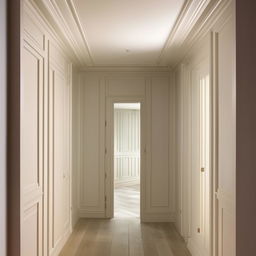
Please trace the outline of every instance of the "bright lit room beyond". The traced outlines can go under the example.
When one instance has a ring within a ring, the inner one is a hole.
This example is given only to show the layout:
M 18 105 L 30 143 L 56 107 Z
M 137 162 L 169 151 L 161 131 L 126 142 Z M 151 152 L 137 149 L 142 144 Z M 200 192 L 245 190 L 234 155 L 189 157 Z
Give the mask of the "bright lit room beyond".
M 140 103 L 115 103 L 114 106 L 114 217 L 124 218 L 125 217 L 133 217 L 140 218 Z
M 235 43 L 234 0 L 157 0 L 106 1 L 84 0 L 22 0 L 21 111 L 21 154 L 21 208 L 20 212 L 21 232 L 21 256 L 230 256 L 235 256 L 235 182 L 235 108 Z

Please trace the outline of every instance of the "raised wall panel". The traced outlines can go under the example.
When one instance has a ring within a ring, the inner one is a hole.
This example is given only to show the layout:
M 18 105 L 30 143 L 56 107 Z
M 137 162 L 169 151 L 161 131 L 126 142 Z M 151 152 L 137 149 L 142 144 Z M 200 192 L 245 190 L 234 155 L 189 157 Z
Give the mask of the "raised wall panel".
M 150 182 L 150 208 L 159 207 L 169 207 L 169 189 L 170 183 L 169 176 L 170 178 L 169 169 L 169 79 L 152 79 L 151 96 L 151 157 Z
M 78 210 L 79 204 L 79 194 L 80 194 L 78 182 L 79 184 L 79 181 L 78 176 L 80 168 L 80 149 L 79 151 L 80 145 L 80 125 L 79 117 L 80 113 L 79 102 L 79 94 L 80 90 L 79 81 L 79 75 L 77 70 L 73 67 L 72 68 L 72 143 L 71 141 L 72 149 L 72 203 L 72 226 L 74 227 L 77 222 L 79 218 L 79 214 Z
M 184 161 L 188 163 L 184 166 L 188 174 L 184 178 L 183 185 L 188 182 L 184 179 L 189 179 L 189 190 L 184 186 L 183 191 L 188 194 L 188 201 L 185 202 L 189 205 L 189 217 L 190 221 L 189 225 L 190 231 L 190 235 L 188 239 L 188 246 L 193 256 L 194 255 L 210 255 L 210 236 L 209 232 L 210 228 L 210 185 L 209 151 L 210 147 L 209 140 L 209 117 L 210 113 L 209 108 L 209 60 L 207 57 L 208 51 L 206 51 L 204 57 L 200 58 L 200 61 L 192 62 L 190 69 L 191 89 L 191 112 L 186 108 L 185 124 L 189 124 L 189 120 L 191 123 L 191 134 L 188 130 L 186 133 L 184 147 L 191 144 L 191 150 L 184 149 L 184 151 L 190 153 L 185 155 Z M 186 88 L 187 92 L 184 92 L 184 95 L 189 94 L 189 88 Z M 201 168 L 205 168 L 202 173 Z
M 22 64 L 21 105 L 21 248 L 22 256 L 43 256 L 58 255 L 70 232 L 70 157 L 70 100 L 69 61 L 57 38 L 52 36 L 52 32 L 36 9 L 30 1 L 23 1 L 22 24 L 23 31 L 22 36 L 23 41 Z
M 35 203 L 35 204 L 27 209 L 24 213 L 23 220 L 22 220 L 24 227 L 22 235 L 22 250 L 21 255 L 28 255 L 39 256 L 43 255 L 42 252 L 41 242 L 42 238 L 42 234 L 40 231 L 39 227 L 42 228 L 42 224 L 41 219 L 42 219 L 42 215 L 40 214 L 41 208 L 39 203 Z
M 211 223 L 210 218 L 210 202 L 211 198 L 210 191 L 210 187 L 209 148 L 209 120 L 210 116 L 209 109 L 209 75 L 210 71 L 209 66 L 209 37 L 205 36 L 190 51 L 182 63 L 178 67 L 176 71 L 176 146 L 176 200 L 177 213 L 176 224 L 180 233 L 188 243 L 188 247 L 192 255 L 199 256 L 210 255 L 210 227 Z M 201 167 L 204 167 L 204 172 L 201 172 Z
M 127 96 L 142 96 L 142 98 L 145 94 L 145 79 L 141 79 L 137 78 L 127 77 L 126 79 L 124 78 L 108 79 L 107 84 L 108 91 L 107 92 L 108 96 L 122 96 L 120 95 Z
M 51 44 L 50 45 L 51 52 L 59 51 L 57 53 L 50 55 L 49 82 L 49 144 L 49 193 L 49 223 L 50 227 L 49 234 L 49 249 L 50 255 L 55 255 L 60 250 L 66 235 L 70 230 L 70 159 L 69 154 L 70 150 L 69 139 L 69 93 L 70 93 L 68 77 L 68 63 L 62 55 L 62 50 Z
M 44 57 L 34 48 L 26 42 L 24 42 L 23 47 L 22 69 L 23 79 L 21 92 L 21 201 L 22 205 L 21 220 L 21 245 L 22 255 L 42 255 L 43 243 L 42 239 L 43 229 L 43 210 L 42 205 L 43 193 L 43 104 L 44 82 Z
M 216 187 L 217 196 L 218 228 L 218 250 L 219 256 L 235 256 L 235 188 L 236 166 L 236 103 L 235 68 L 235 40 L 234 17 L 230 16 L 227 21 L 221 24 L 217 29 L 214 36 L 216 43 L 217 66 L 218 72 L 218 115 L 219 119 L 218 128 L 218 169 Z
M 41 185 L 42 165 L 42 145 L 42 126 L 42 121 L 43 77 L 43 58 L 29 46 L 25 46 L 23 53 L 23 61 L 24 65 L 23 72 L 22 109 L 22 146 L 22 156 L 23 184 L 23 190 L 24 192 Z
M 107 199 L 111 197 L 111 191 L 109 183 L 104 188 L 105 170 L 109 178 L 111 168 L 108 156 L 111 151 L 109 138 L 108 129 L 105 138 L 105 117 L 107 120 L 107 127 L 110 127 L 109 107 L 105 108 L 113 101 L 127 101 L 136 99 L 143 102 L 142 106 L 141 117 L 143 121 L 143 127 L 141 136 L 144 136 L 143 143 L 143 158 L 141 163 L 145 170 L 141 176 L 142 214 L 143 221 L 168 221 L 173 219 L 173 190 L 172 169 L 169 165 L 169 137 L 170 121 L 169 116 L 170 104 L 169 100 L 170 94 L 169 85 L 170 87 L 169 73 L 156 73 L 158 74 L 126 72 L 127 73 L 111 72 L 105 73 L 99 72 L 85 72 L 80 74 L 80 122 L 81 144 L 80 148 L 81 164 L 79 177 L 80 193 L 79 200 L 80 216 L 85 217 L 105 217 L 104 198 L 106 192 Z M 128 155 L 124 165 L 128 167 Z M 105 145 L 107 152 L 105 159 Z M 105 98 L 107 103 L 105 106 Z M 107 201 L 107 204 L 112 204 Z
M 101 85 L 99 80 L 94 78 L 81 79 L 80 96 L 81 105 L 80 106 L 81 130 L 81 158 L 80 181 L 80 210 L 81 214 L 85 213 L 100 214 L 104 215 L 104 204 L 103 200 L 104 196 L 104 153 L 104 137 L 103 137 L 105 125 L 104 108 L 104 90 Z

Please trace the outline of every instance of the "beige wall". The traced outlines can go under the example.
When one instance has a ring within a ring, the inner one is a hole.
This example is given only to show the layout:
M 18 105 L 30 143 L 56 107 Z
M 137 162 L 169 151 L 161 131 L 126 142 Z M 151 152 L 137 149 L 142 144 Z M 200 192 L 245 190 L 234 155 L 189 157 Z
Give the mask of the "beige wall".
M 0 75 L 1 79 L 0 86 L 0 142 L 1 140 L 0 147 L 0 255 L 5 256 L 6 254 L 6 124 L 7 126 L 6 119 L 6 87 L 7 83 L 6 78 L 7 53 L 6 42 L 7 38 L 6 29 L 6 0 L 1 0 L 0 3 L 0 60 L 1 58 L 0 67 Z
M 104 205 L 105 187 L 104 172 L 112 168 L 104 163 L 105 146 L 105 121 L 108 116 L 106 106 L 108 100 L 115 98 L 130 99 L 134 97 L 140 98 L 143 102 L 143 108 L 146 114 L 143 118 L 145 125 L 142 131 L 146 140 L 146 157 L 143 188 L 142 196 L 144 205 L 144 220 L 161 221 L 173 220 L 174 216 L 174 187 L 173 164 L 173 133 L 170 132 L 174 123 L 173 120 L 173 92 L 170 83 L 170 72 L 119 72 L 85 72 L 80 74 L 80 88 L 79 99 L 75 100 L 80 103 L 80 139 L 81 143 L 80 147 L 81 151 L 80 173 L 79 183 L 80 189 L 79 197 L 80 211 L 80 216 L 89 217 L 102 217 L 106 216 Z
M 236 150 L 236 91 L 235 68 L 235 16 L 234 7 L 232 3 L 213 25 L 211 23 L 211 29 L 205 38 L 195 44 L 177 68 L 176 73 L 176 107 L 176 138 L 177 142 L 176 183 L 177 227 L 184 238 L 188 240 L 188 246 L 192 254 L 196 256 L 202 255 L 209 255 L 211 246 L 216 256 L 235 256 L 235 237 L 236 233 L 235 220 L 235 210 L 236 180 L 235 176 L 236 164 L 235 154 Z M 196 88 L 200 86 L 200 78 L 206 72 L 202 70 L 207 67 L 210 77 L 212 97 L 211 128 L 211 147 L 212 151 L 209 170 L 204 171 L 211 177 L 205 185 L 198 184 L 200 170 L 199 159 L 199 119 L 199 93 Z M 202 190 L 208 187 L 211 192 L 211 197 L 202 204 Z M 212 245 L 209 233 L 212 229 L 214 240 Z M 215 224 L 211 228 L 211 217 L 215 220 Z M 203 225 L 202 220 L 208 220 Z M 200 233 L 196 229 L 200 227 Z M 201 187 L 200 192 L 197 187 Z
M 21 113 L 20 145 L 21 164 L 20 171 L 21 177 L 20 181 L 21 187 L 20 191 L 21 205 L 20 217 L 21 223 L 21 256 L 38 255 L 58 255 L 70 234 L 72 229 L 71 201 L 72 203 L 71 183 L 72 179 L 71 130 L 72 113 L 71 109 L 72 99 L 72 84 L 75 79 L 75 72 L 72 80 L 72 64 L 65 47 L 60 39 L 53 34 L 51 28 L 47 26 L 42 17 L 31 5 L 30 1 L 25 1 L 23 6 L 22 39 L 22 54 Z

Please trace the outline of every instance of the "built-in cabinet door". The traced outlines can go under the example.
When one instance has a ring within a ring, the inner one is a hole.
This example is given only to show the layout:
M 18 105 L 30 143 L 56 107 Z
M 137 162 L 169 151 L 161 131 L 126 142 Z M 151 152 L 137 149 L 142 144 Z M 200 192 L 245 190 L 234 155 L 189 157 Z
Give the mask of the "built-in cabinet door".
M 21 75 L 22 79 L 21 88 L 21 207 L 21 256 L 44 256 L 57 255 L 64 244 L 70 232 L 70 182 L 69 178 L 70 166 L 70 108 L 69 99 L 70 95 L 69 76 L 69 61 L 64 53 L 58 45 L 56 38 L 52 38 L 46 25 L 29 1 L 23 1 L 22 38 L 22 65 Z
M 218 96 L 216 100 L 218 105 L 218 127 L 217 148 L 218 152 L 215 184 L 215 190 L 216 196 L 215 200 L 217 225 L 216 230 L 217 237 L 216 242 L 216 255 L 221 256 L 235 256 L 236 236 L 235 224 L 236 170 L 236 91 L 235 68 L 235 13 L 233 5 L 229 13 L 231 14 L 224 22 L 222 21 L 216 27 L 213 34 L 214 42 L 214 47 L 216 72 L 216 76 Z
M 209 123 L 210 113 L 209 109 L 210 105 L 209 96 L 209 61 L 207 57 L 191 68 L 191 98 L 192 106 L 191 110 L 192 116 L 192 144 L 191 187 L 191 221 L 190 232 L 189 247 L 193 255 L 202 255 L 207 256 L 210 252 L 210 232 L 209 234 L 210 226 L 210 162 L 209 164 L 210 156 Z
M 54 254 L 59 250 L 62 245 L 62 242 L 69 231 L 70 219 L 70 209 L 69 162 L 69 99 L 68 70 L 65 59 L 50 59 L 49 76 L 49 142 L 50 142 L 49 149 L 49 202 L 49 226 L 51 227 L 49 231 L 49 243 L 50 255 Z
M 24 39 L 22 57 L 22 73 L 21 96 L 21 256 L 41 256 L 43 252 L 43 241 L 42 237 L 43 233 L 43 159 L 43 104 L 44 82 L 44 57 L 33 47 L 33 43 L 29 44 L 26 39 Z

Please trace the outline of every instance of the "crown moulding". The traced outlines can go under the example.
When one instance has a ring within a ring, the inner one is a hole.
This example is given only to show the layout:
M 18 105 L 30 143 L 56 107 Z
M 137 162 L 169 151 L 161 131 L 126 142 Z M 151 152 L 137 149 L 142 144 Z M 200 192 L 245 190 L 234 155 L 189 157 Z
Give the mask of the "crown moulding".
M 165 67 L 174 66 L 180 61 L 187 49 L 189 49 L 193 42 L 199 38 L 209 25 L 209 21 L 212 21 L 217 14 L 222 11 L 225 6 L 233 0 L 187 0 L 184 4 L 172 30 L 171 31 L 158 59 L 157 65 Z M 67 46 L 68 50 L 73 57 L 75 64 L 83 69 L 93 69 L 95 66 L 92 55 L 86 37 L 85 32 L 82 27 L 79 18 L 72 0 L 30 0 L 39 8 L 42 13 L 49 21 L 55 31 Z M 103 67 L 97 67 L 101 69 Z
M 162 65 L 167 65 L 173 68 L 182 60 L 191 48 L 195 42 L 201 38 L 207 33 L 209 33 L 214 24 L 221 15 L 228 7 L 235 0 L 214 0 L 200 1 L 198 0 L 198 8 L 192 8 L 193 12 L 187 10 L 186 13 L 180 13 L 181 17 L 177 20 L 177 24 L 175 24 L 174 29 L 169 38 L 163 50 L 159 63 Z M 192 23 L 188 21 L 189 16 L 194 16 Z M 189 6 L 184 8 L 189 9 Z M 188 23 L 186 24 L 186 19 Z
M 46 19 L 52 28 L 62 40 L 66 46 L 67 50 L 72 57 L 73 60 L 77 66 L 82 66 L 93 65 L 93 61 L 91 57 L 90 52 L 86 43 L 84 35 L 80 29 L 75 18 L 74 12 L 71 1 L 55 0 L 28 0 L 39 9 L 41 13 Z

